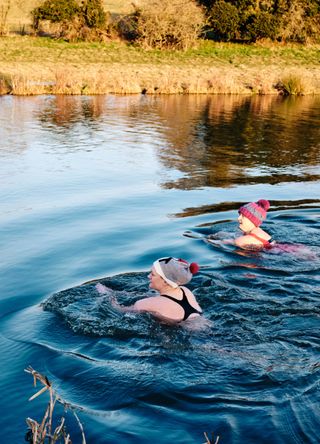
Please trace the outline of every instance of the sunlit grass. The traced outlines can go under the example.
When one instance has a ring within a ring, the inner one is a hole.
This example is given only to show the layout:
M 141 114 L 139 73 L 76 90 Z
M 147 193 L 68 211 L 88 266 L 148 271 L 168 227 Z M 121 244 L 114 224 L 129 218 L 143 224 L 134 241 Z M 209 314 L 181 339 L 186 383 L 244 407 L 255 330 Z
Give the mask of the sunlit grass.
M 213 62 L 229 64 L 234 63 L 269 65 L 273 63 L 284 66 L 289 63 L 294 64 L 298 62 L 304 64 L 320 66 L 320 46 L 305 47 L 299 46 L 285 47 L 281 45 L 274 45 L 268 48 L 257 45 L 244 45 L 229 43 L 218 43 L 206 41 L 200 42 L 198 48 L 186 51 L 176 51 L 144 50 L 133 45 L 129 45 L 122 42 L 95 43 L 87 42 L 69 43 L 62 40 L 56 40 L 44 37 L 38 38 L 26 36 L 16 36 L 12 37 L 5 37 L 0 39 L 0 61 L 5 62 L 19 61 L 30 62 L 39 61 L 39 57 L 43 60 L 49 60 L 53 63 L 63 61 L 69 63 L 115 63 L 122 63 L 139 64 L 143 63 L 194 64 L 202 64 L 209 65 Z
M 320 68 L 319 46 L 304 47 L 297 45 L 286 46 L 280 45 L 243 45 L 231 43 L 217 43 L 206 41 L 199 42 L 198 47 L 187 51 L 173 51 L 147 50 L 120 42 L 93 43 L 87 42 L 69 43 L 65 41 L 41 37 L 22 36 L 0 37 L 0 79 L 4 79 L 12 94 L 83 94 L 134 93 L 146 92 L 152 94 L 222 93 L 227 94 L 279 94 L 278 85 L 286 78 L 299 78 L 303 94 L 320 94 Z

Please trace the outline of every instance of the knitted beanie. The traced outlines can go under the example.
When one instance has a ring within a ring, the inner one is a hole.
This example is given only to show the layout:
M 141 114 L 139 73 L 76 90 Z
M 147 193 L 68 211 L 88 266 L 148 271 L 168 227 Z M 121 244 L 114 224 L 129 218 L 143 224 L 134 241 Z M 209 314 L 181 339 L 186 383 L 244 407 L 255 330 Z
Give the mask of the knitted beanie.
M 240 207 L 239 211 L 238 209 L 239 214 L 241 214 L 247 218 L 257 227 L 259 227 L 266 218 L 266 213 L 270 206 L 270 204 L 268 200 L 264 200 L 262 199 L 256 202 L 252 202 Z
M 194 274 L 198 272 L 199 268 L 198 264 L 192 262 L 191 264 L 184 260 L 171 257 L 167 257 L 156 260 L 153 264 L 155 270 L 168 284 L 174 288 L 176 288 L 180 285 L 184 285 L 189 282 L 192 278 Z

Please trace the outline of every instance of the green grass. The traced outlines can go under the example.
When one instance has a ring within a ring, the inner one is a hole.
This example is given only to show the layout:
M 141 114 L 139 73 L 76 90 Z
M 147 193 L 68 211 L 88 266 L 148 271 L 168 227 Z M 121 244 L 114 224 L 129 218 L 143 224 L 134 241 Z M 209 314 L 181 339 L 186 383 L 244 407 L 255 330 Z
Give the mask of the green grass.
M 278 64 L 294 63 L 297 62 L 305 64 L 320 65 L 320 45 L 309 46 L 299 45 L 290 45 L 270 44 L 266 46 L 255 44 L 217 43 L 210 41 L 203 41 L 199 49 L 187 51 L 184 56 L 189 57 L 197 56 L 201 58 L 212 59 L 217 59 L 225 61 L 233 61 L 249 63 L 267 63 L 274 62 Z
M 202 42 L 198 48 L 184 52 L 176 51 L 161 51 L 157 50 L 149 51 L 119 42 L 101 43 L 89 43 L 85 42 L 73 43 L 41 37 L 16 36 L 0 38 L 0 59 L 1 63 L 22 62 L 37 63 L 44 61 L 83 64 L 97 63 L 110 64 L 114 63 L 149 64 L 190 65 L 190 66 L 219 64 L 248 65 L 246 66 L 256 65 L 267 66 L 271 64 L 282 66 L 300 64 L 320 67 L 320 46 L 307 47 L 299 46 L 286 47 L 282 46 L 275 46 L 265 47 L 257 45 L 245 45 L 225 43 Z

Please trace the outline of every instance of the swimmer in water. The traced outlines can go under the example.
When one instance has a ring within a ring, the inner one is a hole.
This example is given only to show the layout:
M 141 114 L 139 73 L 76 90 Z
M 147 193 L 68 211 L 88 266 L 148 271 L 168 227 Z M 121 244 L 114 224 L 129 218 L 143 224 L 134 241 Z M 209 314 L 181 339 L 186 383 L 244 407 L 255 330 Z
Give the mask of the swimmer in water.
M 141 299 L 130 306 L 121 306 L 113 297 L 112 305 L 121 311 L 142 312 L 148 312 L 160 319 L 171 322 L 179 322 L 197 318 L 202 314 L 202 310 L 197 301 L 193 293 L 183 285 L 188 283 L 199 269 L 198 263 L 190 263 L 184 260 L 171 257 L 165 257 L 155 261 L 148 276 L 150 282 L 149 287 L 160 294 Z M 99 283 L 96 287 L 101 294 L 103 292 L 103 288 L 108 289 Z
M 288 253 L 304 259 L 316 260 L 318 258 L 313 251 L 307 246 L 300 244 L 279 243 L 272 239 L 270 235 L 260 227 L 262 223 L 266 218 L 267 212 L 270 207 L 269 201 L 261 199 L 256 202 L 251 202 L 240 207 L 238 211 L 239 215 L 238 217 L 239 227 L 243 234 L 233 239 L 222 239 L 228 233 L 220 232 L 208 236 L 205 241 L 209 243 L 220 247 L 226 244 L 233 245 L 245 250 L 261 250 L 265 249 L 270 251 L 275 254 L 282 253 Z
M 235 245 L 244 249 L 252 249 L 271 248 L 274 243 L 271 238 L 271 237 L 267 232 L 259 227 L 266 218 L 266 213 L 270 206 L 269 201 L 261 199 L 260 201 L 249 203 L 240 207 L 238 211 L 239 215 L 238 220 L 240 229 L 244 234 L 234 240 Z
M 258 201 L 249 203 L 240 207 L 238 211 L 239 215 L 238 217 L 239 227 L 243 234 L 235 239 L 224 239 L 221 237 L 227 233 L 221 232 L 208 236 L 206 240 L 211 244 L 220 246 L 226 244 L 236 245 L 238 247 L 244 249 L 270 249 L 275 243 L 267 232 L 260 228 L 260 226 L 266 217 L 267 210 L 269 209 L 270 205 L 269 201 L 262 199 Z

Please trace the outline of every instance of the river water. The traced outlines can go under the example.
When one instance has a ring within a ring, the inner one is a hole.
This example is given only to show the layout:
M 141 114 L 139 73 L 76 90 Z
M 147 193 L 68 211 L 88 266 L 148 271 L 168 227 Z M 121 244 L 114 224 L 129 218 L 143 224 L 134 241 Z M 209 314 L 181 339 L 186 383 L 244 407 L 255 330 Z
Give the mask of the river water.
M 0 96 L 0 156 L 1 252 L 0 265 L 1 443 L 21 444 L 27 430 L 26 417 L 41 421 L 48 399 L 45 393 L 29 403 L 28 399 L 36 390 L 24 369 L 29 365 L 49 378 L 59 395 L 73 407 L 66 412 L 66 424 L 74 443 L 82 443 L 80 428 L 72 412 L 78 413 L 88 443 L 204 443 L 204 432 L 220 436 L 219 444 L 318 444 L 320 431 L 320 284 L 320 98 L 242 97 L 235 96 L 195 97 L 106 96 L 102 97 L 41 96 L 25 98 Z M 122 314 L 112 308 L 108 296 L 100 296 L 91 280 L 105 282 L 125 305 L 148 292 L 146 273 L 155 259 L 168 254 L 198 262 L 202 268 L 191 284 L 208 321 L 203 329 L 164 325 L 148 315 Z M 247 253 L 233 248 L 221 248 L 207 243 L 207 236 L 221 230 L 231 236 L 237 232 L 237 210 L 241 203 L 269 198 L 271 205 L 264 227 L 284 248 Z M 59 404 L 55 409 L 54 422 L 64 413 Z

